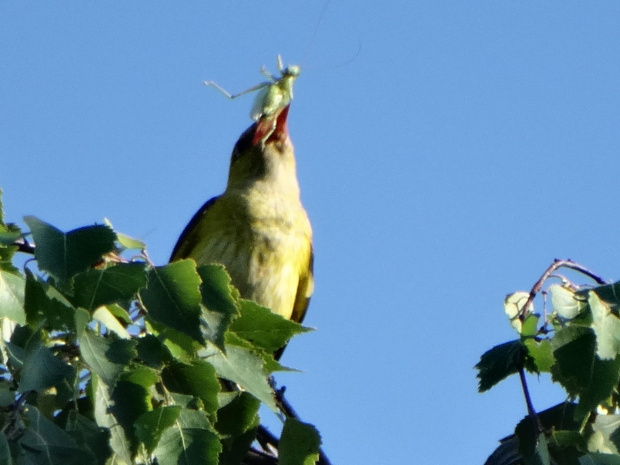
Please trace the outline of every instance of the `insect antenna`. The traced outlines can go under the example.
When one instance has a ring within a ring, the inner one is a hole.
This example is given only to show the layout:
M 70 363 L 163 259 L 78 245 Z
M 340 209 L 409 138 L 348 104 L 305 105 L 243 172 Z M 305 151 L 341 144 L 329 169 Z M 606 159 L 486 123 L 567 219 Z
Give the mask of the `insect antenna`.
M 326 11 L 328 6 L 329 6 L 330 0 L 327 0 L 324 4 L 318 20 L 313 31 L 310 41 L 303 55 L 300 64 L 300 68 L 307 58 L 316 40 L 319 28 L 323 20 Z

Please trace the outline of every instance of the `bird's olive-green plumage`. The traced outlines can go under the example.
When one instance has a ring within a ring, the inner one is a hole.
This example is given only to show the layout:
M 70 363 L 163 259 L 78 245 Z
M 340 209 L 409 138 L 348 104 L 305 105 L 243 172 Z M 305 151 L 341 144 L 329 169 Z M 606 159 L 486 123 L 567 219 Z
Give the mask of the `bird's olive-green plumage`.
M 225 265 L 242 297 L 253 300 L 286 318 L 301 322 L 305 314 L 313 288 L 312 273 L 312 233 L 310 223 L 300 200 L 293 147 L 286 130 L 287 107 L 278 117 L 278 128 L 265 140 L 255 141 L 261 122 L 254 124 L 239 139 L 233 150 L 227 186 L 224 193 L 206 203 L 198 212 L 184 230 L 172 254 L 171 261 L 192 257 L 198 264 L 219 263 Z

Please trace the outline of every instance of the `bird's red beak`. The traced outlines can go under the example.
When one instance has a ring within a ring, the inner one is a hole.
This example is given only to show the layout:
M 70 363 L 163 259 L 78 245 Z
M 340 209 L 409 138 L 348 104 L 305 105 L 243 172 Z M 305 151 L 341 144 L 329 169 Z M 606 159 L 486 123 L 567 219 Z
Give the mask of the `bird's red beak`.
M 270 142 L 282 142 L 288 138 L 288 133 L 287 120 L 290 104 L 271 117 L 262 117 L 256 124 L 256 128 L 253 140 L 253 145 L 257 145 L 261 142 L 265 143 Z

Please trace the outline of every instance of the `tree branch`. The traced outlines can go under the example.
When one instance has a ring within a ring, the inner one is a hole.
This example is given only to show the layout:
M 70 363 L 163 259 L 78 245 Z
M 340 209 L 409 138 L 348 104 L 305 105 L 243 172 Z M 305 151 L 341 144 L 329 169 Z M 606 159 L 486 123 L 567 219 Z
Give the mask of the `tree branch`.
M 541 290 L 546 280 L 557 270 L 562 267 L 571 269 L 587 276 L 600 285 L 608 284 L 603 279 L 585 267 L 569 259 L 565 260 L 555 259 L 554 261 L 543 274 L 534 285 L 531 290 L 528 298 L 525 304 L 522 308 L 522 312 L 519 318 L 523 321 L 527 315 L 527 311 L 536 296 Z
M 534 408 L 527 384 L 524 368 L 522 366 L 519 370 L 519 375 L 526 404 L 528 412 L 528 415 L 532 421 L 534 427 L 535 433 L 536 440 L 540 434 L 543 430 L 540 421 L 536 412 Z
M 19 238 L 21 239 L 18 239 L 13 242 L 13 246 L 16 246 L 19 252 L 21 252 L 29 254 L 34 255 L 35 250 L 35 246 L 27 241 L 23 238 Z

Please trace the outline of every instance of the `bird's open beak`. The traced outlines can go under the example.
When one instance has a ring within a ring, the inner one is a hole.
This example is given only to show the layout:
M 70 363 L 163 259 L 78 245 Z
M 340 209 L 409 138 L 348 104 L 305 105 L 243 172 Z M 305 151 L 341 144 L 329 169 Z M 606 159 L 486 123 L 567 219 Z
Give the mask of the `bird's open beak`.
M 256 124 L 256 130 L 253 139 L 253 144 L 256 145 L 260 143 L 266 144 L 268 142 L 284 142 L 288 137 L 287 119 L 290 106 L 289 104 L 274 115 L 267 117 L 262 117 Z

